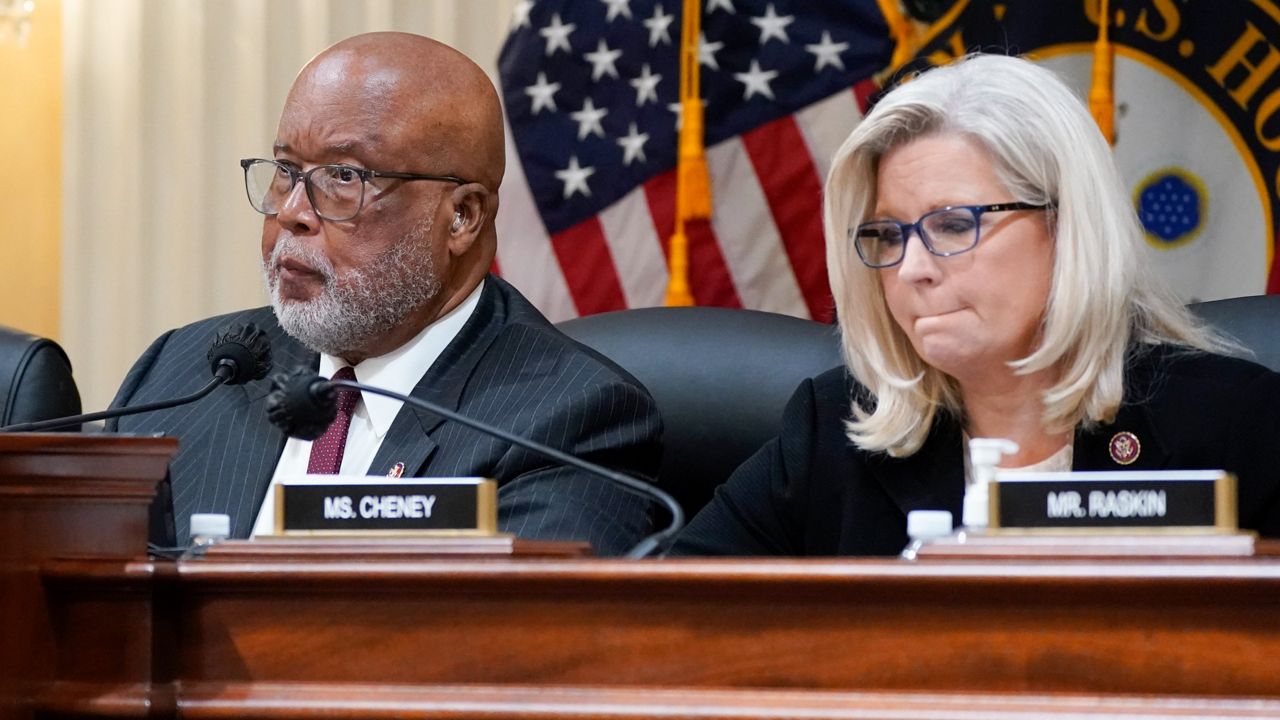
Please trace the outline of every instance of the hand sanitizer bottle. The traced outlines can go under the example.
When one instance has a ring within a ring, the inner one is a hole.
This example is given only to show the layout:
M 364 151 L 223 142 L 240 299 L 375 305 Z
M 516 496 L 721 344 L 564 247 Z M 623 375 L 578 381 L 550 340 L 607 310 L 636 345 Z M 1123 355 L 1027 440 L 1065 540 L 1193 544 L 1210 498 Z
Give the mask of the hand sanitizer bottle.
M 990 483 L 994 480 L 999 462 L 1003 455 L 1016 453 L 1020 447 L 1014 441 L 1001 438 L 971 438 L 969 442 L 969 460 L 971 467 L 973 482 L 966 490 L 964 498 L 962 523 L 967 530 L 986 528 L 989 522 L 989 503 Z

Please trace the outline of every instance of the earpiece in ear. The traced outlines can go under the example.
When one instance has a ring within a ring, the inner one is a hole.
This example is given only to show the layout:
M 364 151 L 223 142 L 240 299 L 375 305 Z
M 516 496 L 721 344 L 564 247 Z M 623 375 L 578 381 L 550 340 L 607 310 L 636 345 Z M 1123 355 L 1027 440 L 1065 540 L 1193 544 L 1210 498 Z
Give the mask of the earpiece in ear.
M 463 222 L 462 216 L 461 212 L 455 212 L 452 222 L 451 227 L 451 232 L 456 232 L 462 228 Z

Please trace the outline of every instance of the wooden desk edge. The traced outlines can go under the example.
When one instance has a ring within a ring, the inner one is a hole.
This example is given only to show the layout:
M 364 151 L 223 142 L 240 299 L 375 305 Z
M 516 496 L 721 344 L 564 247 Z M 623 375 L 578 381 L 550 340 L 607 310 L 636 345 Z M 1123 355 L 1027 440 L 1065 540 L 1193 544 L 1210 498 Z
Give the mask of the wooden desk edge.
M 355 718 L 406 718 L 428 720 L 479 717 L 495 719 L 538 718 L 606 718 L 693 717 L 713 719 L 816 718 L 954 720 L 959 717 L 998 720 L 1027 720 L 1034 718 L 1172 717 L 1280 718 L 1280 700 L 1243 698 L 1126 696 L 1112 695 L 866 692 L 748 689 L 726 690 L 565 686 L 467 685 L 400 686 L 394 685 L 310 683 L 185 683 L 168 698 L 184 720 L 225 720 L 232 717 L 250 720 L 322 720 L 339 715 Z M 154 717 L 170 687 L 122 684 L 118 685 L 62 682 L 48 688 L 36 701 L 36 710 L 53 715 L 124 718 Z

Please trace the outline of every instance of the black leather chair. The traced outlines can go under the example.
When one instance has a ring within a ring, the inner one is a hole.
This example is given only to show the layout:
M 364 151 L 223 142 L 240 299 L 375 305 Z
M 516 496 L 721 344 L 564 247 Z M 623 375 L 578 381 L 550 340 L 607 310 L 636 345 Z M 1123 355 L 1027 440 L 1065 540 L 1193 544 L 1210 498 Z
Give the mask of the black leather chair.
M 52 341 L 0 326 L 0 426 L 36 421 L 80 413 L 81 403 L 68 357 L 59 345 Z
M 1190 305 L 1189 309 L 1207 323 L 1222 332 L 1234 338 L 1253 353 L 1243 356 L 1276 371 L 1280 371 L 1280 295 L 1262 295 L 1203 302 Z
M 835 326 L 759 311 L 696 307 L 634 309 L 579 318 L 560 323 L 558 327 L 571 337 L 615 361 L 648 387 L 663 417 L 665 450 L 658 483 L 676 498 L 690 517 L 710 499 L 714 490 L 745 459 L 780 430 L 781 411 L 801 380 L 842 364 Z M 1280 295 L 1228 299 L 1194 304 L 1189 308 L 1209 324 L 1236 339 L 1254 354 L 1248 358 L 1280 372 Z
M 835 326 L 766 312 L 717 308 L 694 307 L 635 309 L 578 318 L 560 323 L 558 327 L 572 338 L 610 358 L 647 386 L 654 398 L 664 421 L 664 454 L 658 484 L 675 497 L 690 518 L 710 499 L 715 488 L 743 461 L 780 430 L 781 411 L 800 381 L 842 364 Z

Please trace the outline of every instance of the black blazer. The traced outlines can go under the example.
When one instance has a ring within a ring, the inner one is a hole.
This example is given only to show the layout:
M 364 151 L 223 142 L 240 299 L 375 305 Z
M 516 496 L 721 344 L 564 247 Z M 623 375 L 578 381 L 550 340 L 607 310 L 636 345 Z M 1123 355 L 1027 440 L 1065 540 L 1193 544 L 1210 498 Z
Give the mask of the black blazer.
M 475 312 L 411 393 L 474 418 L 631 475 L 652 481 L 660 461 L 660 419 L 650 395 L 634 378 L 608 360 L 562 335 L 513 286 L 489 275 Z M 600 554 L 620 554 L 652 530 L 648 503 L 601 480 L 405 405 L 396 417 L 370 468 L 370 475 L 383 475 L 403 461 L 406 476 L 485 476 L 499 481 L 499 528 L 525 538 L 588 540 Z M 287 438 L 267 420 L 264 408 L 270 378 L 220 389 L 195 404 L 121 419 L 107 429 L 136 433 L 162 433 L 180 437 L 180 448 L 170 467 L 177 540 L 186 542 L 192 512 L 219 512 L 231 515 L 233 537 L 248 536 Z M 128 374 L 112 406 L 135 405 L 194 392 L 211 378 L 206 352 L 217 330 L 234 323 L 254 322 L 270 337 L 275 371 L 318 366 L 319 356 L 285 334 L 269 307 L 210 318 L 164 334 L 149 347 Z
M 960 520 L 964 488 L 962 428 L 953 417 L 939 418 L 919 452 L 899 459 L 856 449 L 844 434 L 843 420 L 850 416 L 851 397 L 861 390 L 842 367 L 803 382 L 785 411 L 782 433 L 743 464 L 679 536 L 669 555 L 894 555 L 906 545 L 906 514 L 914 509 L 944 509 Z M 1280 536 L 1280 375 L 1251 362 L 1164 347 L 1149 347 L 1132 358 L 1126 374 L 1126 399 L 1112 424 L 1074 434 L 1074 470 L 1125 470 L 1110 457 L 1110 440 L 1119 431 L 1133 432 L 1141 444 L 1140 455 L 1127 469 L 1225 469 L 1237 474 L 1240 525 L 1268 536 Z

